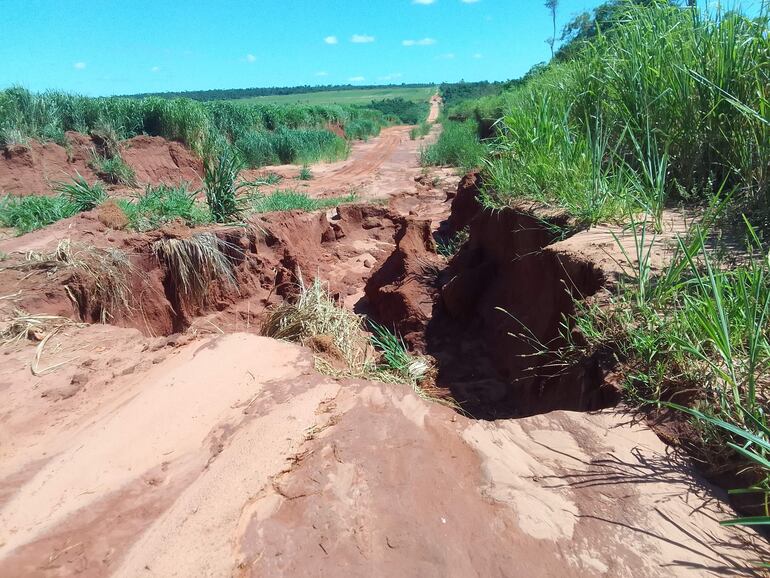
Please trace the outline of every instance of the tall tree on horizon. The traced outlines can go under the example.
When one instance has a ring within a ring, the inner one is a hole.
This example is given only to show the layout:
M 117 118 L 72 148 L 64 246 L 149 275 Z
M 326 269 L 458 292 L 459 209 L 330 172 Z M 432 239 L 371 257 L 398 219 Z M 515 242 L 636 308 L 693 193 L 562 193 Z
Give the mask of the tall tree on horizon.
M 551 11 L 553 27 L 553 33 L 551 37 L 548 41 L 551 49 L 551 53 L 552 59 L 554 56 L 554 48 L 556 40 L 557 27 L 556 20 L 558 4 L 558 0 L 546 0 L 545 7 Z

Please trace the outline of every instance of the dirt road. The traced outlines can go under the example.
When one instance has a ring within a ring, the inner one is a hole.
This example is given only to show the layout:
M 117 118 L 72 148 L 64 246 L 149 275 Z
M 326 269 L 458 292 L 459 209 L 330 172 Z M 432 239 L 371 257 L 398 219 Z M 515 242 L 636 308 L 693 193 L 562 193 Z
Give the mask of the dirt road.
M 332 282 L 349 308 L 358 305 L 373 271 L 395 262 L 406 222 L 446 219 L 455 183 L 445 171 L 422 176 L 417 159 L 420 143 L 408 139 L 408 128 L 395 127 L 355 149 L 347 162 L 313 167 L 312 193 L 327 194 L 356 188 L 364 198 L 389 197 L 389 209 L 351 208 L 329 223 L 325 215 L 269 215 L 254 223 L 252 236 L 228 228 L 227 238 L 250 251 L 238 271 L 251 285 L 218 297 L 215 310 L 174 335 L 151 337 L 148 331 L 98 324 L 63 327 L 42 344 L 30 341 L 2 349 L 0 370 L 0 577 L 338 576 L 481 576 L 660 576 L 753 575 L 762 542 L 750 531 L 719 526 L 718 521 L 733 515 L 721 493 L 699 478 L 687 461 L 671 452 L 648 427 L 618 409 L 589 412 L 557 411 L 520 419 L 476 420 L 418 397 L 409 387 L 330 377 L 317 372 L 310 349 L 257 336 L 257 309 L 275 299 L 277 271 L 296 263 Z M 108 231 L 91 214 L 0 245 L 4 252 L 49 247 L 68 233 L 93 244 L 136 248 L 154 239 Z M 57 300 L 58 278 L 33 271 L 3 285 L 2 305 L 12 305 L 24 297 L 42 309 Z M 159 282 L 157 296 L 143 295 L 136 315 L 149 315 L 170 290 Z
M 296 180 L 300 167 L 292 165 L 273 166 L 246 172 L 248 179 L 261 174 L 274 172 L 292 180 L 291 187 L 316 196 L 336 196 L 355 192 L 362 200 L 377 199 L 382 200 L 394 195 L 412 192 L 414 186 L 413 179 L 422 172 L 419 160 L 421 150 L 434 142 L 440 131 L 440 125 L 435 125 L 427 137 L 410 140 L 410 126 L 396 126 L 383 129 L 379 136 L 368 141 L 355 143 L 348 158 L 344 161 L 314 165 L 312 169 L 313 179 L 309 181 Z M 431 100 L 428 122 L 433 123 L 439 118 L 441 103 L 440 96 Z M 448 178 L 454 176 L 454 170 L 435 170 L 436 174 Z M 283 182 L 275 188 L 286 188 L 287 183 Z

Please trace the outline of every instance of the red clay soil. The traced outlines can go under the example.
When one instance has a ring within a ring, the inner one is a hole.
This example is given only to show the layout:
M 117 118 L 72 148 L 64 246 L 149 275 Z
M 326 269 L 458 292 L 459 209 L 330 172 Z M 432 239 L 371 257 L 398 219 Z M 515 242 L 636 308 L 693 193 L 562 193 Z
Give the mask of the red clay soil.
M 352 175 L 376 162 L 364 195 L 392 194 L 388 207 L 358 204 L 325 213 L 277 213 L 253 217 L 247 225 L 190 230 L 177 224 L 145 235 L 109 229 L 97 210 L 21 237 L 1 241 L 0 305 L 5 315 L 18 308 L 92 322 L 105 318 L 97 281 L 70 268 L 49 271 L 32 265 L 26 251 L 51 252 L 63 238 L 81 246 L 123 251 L 130 260 L 130 308 L 110 310 L 109 325 L 65 326 L 40 343 L 40 335 L 2 351 L 0 369 L 0 576 L 279 576 L 532 577 L 753 575 L 761 542 L 751 530 L 722 527 L 717 521 L 734 515 L 719 492 L 704 482 L 644 425 L 613 409 L 583 414 L 557 410 L 602 408 L 601 367 L 558 381 L 522 381 L 520 329 L 496 306 L 532 323 L 537 338 L 548 339 L 571 304 L 563 283 L 585 296 L 595 291 L 610 271 L 590 264 L 607 239 L 575 236 L 560 243 L 531 213 L 511 209 L 494 214 L 460 209 L 479 187 L 468 178 L 456 197 L 437 186 L 413 164 L 416 148 L 392 131 L 355 154 L 342 173 Z M 254 335 L 266 306 L 294 296 L 300 271 L 306 282 L 317 276 L 327 282 L 342 304 L 402 329 L 412 345 L 438 360 L 438 382 L 480 415 L 505 418 L 484 422 L 420 398 L 407 386 L 338 379 L 318 374 L 310 350 Z M 204 232 L 217 236 L 237 281 L 212 280 L 201 302 L 186 295 L 167 266 L 154 255 L 153 242 L 186 238 Z M 472 238 L 449 265 L 435 254 L 432 235 L 468 225 Z M 397 141 L 384 162 L 370 156 Z M 458 214 L 448 225 L 448 198 L 453 196 Z M 330 171 L 327 186 L 343 182 L 339 172 Z M 536 411 L 550 413 L 519 419 L 508 418 Z M 410 150 L 409 166 L 398 164 Z
M 126 163 L 134 169 L 138 182 L 142 184 L 177 184 L 181 182 L 189 182 L 193 189 L 199 185 L 203 172 L 202 160 L 180 143 L 167 140 L 161 137 L 138 136 L 126 141 L 121 154 Z
M 83 136 L 76 133 L 67 133 L 68 140 L 71 144 L 67 149 L 53 142 L 41 143 L 31 140 L 28 146 L 14 146 L 0 151 L 0 192 L 22 195 L 44 195 L 51 194 L 56 182 L 69 180 L 78 173 L 90 181 L 96 180 L 96 176 L 89 166 L 90 152 Z
M 413 349 L 424 352 L 426 348 L 425 339 L 426 328 L 433 314 L 434 305 L 438 299 L 437 280 L 438 273 L 445 265 L 444 260 L 436 254 L 430 221 L 410 218 L 404 219 L 395 237 L 396 248 L 368 280 L 365 291 L 368 302 L 368 312 L 376 320 L 390 329 L 395 329 Z
M 109 215 L 101 208 L 58 223 L 59 238 L 66 234 L 74 250 L 85 257 L 89 247 L 119 251 L 130 260 L 131 266 L 127 281 L 131 289 L 128 307 L 115 308 L 104 302 L 98 289 L 99 280 L 81 270 L 65 267 L 56 269 L 28 267 L 26 253 L 33 250 L 51 252 L 55 249 L 50 230 L 39 231 L 21 238 L 0 242 L 2 249 L 11 255 L 4 261 L 0 282 L 0 295 L 16 295 L 14 307 L 40 314 L 57 315 L 91 323 L 101 321 L 107 314 L 110 324 L 136 328 L 148 335 L 166 335 L 185 330 L 197 317 L 219 311 L 218 323 L 227 326 L 248 323 L 256 328 L 261 314 L 267 305 L 297 293 L 300 274 L 308 283 L 316 276 L 329 282 L 330 290 L 342 300 L 362 289 L 376 262 L 386 256 L 397 231 L 405 226 L 404 220 L 383 206 L 341 206 L 329 221 L 326 213 L 287 212 L 256 216 L 244 227 L 201 229 L 194 232 L 182 226 L 170 227 L 144 234 L 105 230 L 103 222 Z M 216 278 L 208 288 L 205 300 L 201 302 L 186 295 L 153 252 L 153 244 L 167 238 L 186 238 L 209 230 L 220 240 L 232 267 L 235 284 Z M 367 255 L 367 263 L 360 259 L 362 251 Z
M 93 151 L 98 149 L 98 142 L 92 137 L 73 132 L 66 132 L 68 146 L 64 147 L 52 142 L 44 143 L 32 141 L 26 146 L 15 146 L 0 150 L 0 193 L 9 193 L 21 195 L 51 195 L 57 182 L 68 181 L 79 174 L 91 182 L 98 178 L 89 165 Z M 134 169 L 139 184 L 177 184 L 186 181 L 197 187 L 202 175 L 202 161 L 180 143 L 168 141 L 160 137 L 137 136 L 122 143 L 121 154 L 128 165 Z

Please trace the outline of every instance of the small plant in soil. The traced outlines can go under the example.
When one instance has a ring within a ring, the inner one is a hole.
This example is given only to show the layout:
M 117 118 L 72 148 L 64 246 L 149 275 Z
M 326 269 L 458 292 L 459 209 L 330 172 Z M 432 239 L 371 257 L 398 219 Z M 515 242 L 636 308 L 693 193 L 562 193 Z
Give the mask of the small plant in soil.
M 243 167 L 243 163 L 236 153 L 225 147 L 220 150 L 216 155 L 207 157 L 204 161 L 204 190 L 207 202 L 214 221 L 221 223 L 236 221 L 240 216 L 243 209 L 243 199 L 239 197 L 241 191 L 250 185 L 244 182 L 237 182 L 239 174 Z
M 101 155 L 93 151 L 90 165 L 99 177 L 107 183 L 132 187 L 137 186 L 136 176 L 134 171 L 123 159 L 119 154 L 108 158 Z
M 425 378 L 430 368 L 430 363 L 424 358 L 413 356 L 408 350 L 402 338 L 376 322 L 369 322 L 373 334 L 371 338 L 372 343 L 377 350 L 381 352 L 383 363 L 380 370 L 386 373 L 392 373 L 408 383 L 415 384 Z
M 308 165 L 303 165 L 298 175 L 298 179 L 302 181 L 307 181 L 312 179 L 313 177 L 312 171 Z
M 438 254 L 448 259 L 451 259 L 469 239 L 469 234 L 467 226 L 447 239 L 438 239 L 436 242 L 436 250 Z
M 283 180 L 282 176 L 278 174 L 273 172 L 268 173 L 259 177 L 253 181 L 250 181 L 249 184 L 255 187 L 269 185 L 274 185 L 279 183 Z

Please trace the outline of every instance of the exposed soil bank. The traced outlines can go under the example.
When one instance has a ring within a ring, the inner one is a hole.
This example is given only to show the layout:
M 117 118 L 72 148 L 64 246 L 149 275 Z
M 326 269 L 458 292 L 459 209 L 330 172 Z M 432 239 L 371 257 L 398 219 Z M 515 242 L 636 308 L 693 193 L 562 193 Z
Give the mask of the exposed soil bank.
M 66 132 L 67 146 L 62 146 L 52 142 L 43 143 L 31 141 L 25 146 L 15 146 L 0 150 L 0 193 L 9 193 L 21 195 L 44 195 L 51 194 L 57 182 L 68 181 L 79 174 L 90 182 L 96 180 L 97 176 L 90 165 L 94 152 L 100 150 L 101 142 L 98 138 L 73 132 Z M 202 174 L 202 161 L 182 144 L 158 137 L 138 136 L 121 143 L 121 155 L 126 163 L 134 170 L 139 184 L 174 184 L 188 182 L 195 186 L 199 185 Z
M 571 303 L 564 289 L 589 294 L 604 280 L 609 267 L 588 264 L 581 234 L 555 244 L 549 229 L 525 210 L 492 215 L 474 210 L 473 184 L 466 180 L 455 199 L 453 216 L 440 226 L 439 235 L 470 225 L 471 239 L 449 266 L 434 253 L 434 220 L 449 218 L 445 196 L 408 172 L 409 192 L 391 199 L 390 208 L 354 204 L 327 214 L 278 213 L 254 217 L 246 227 L 214 227 L 193 231 L 176 227 L 145 235 L 107 230 L 91 212 L 19 238 L 0 241 L 0 252 L 52 251 L 59 240 L 126 252 L 132 262 L 133 307 L 107 320 L 142 330 L 100 324 L 62 329 L 36 352 L 35 342 L 3 350 L 0 365 L 0 571 L 1 576 L 415 576 L 652 577 L 755 574 L 762 543 L 750 529 L 720 527 L 717 521 L 735 515 L 724 503 L 725 496 L 705 482 L 644 425 L 613 409 L 589 413 L 557 411 L 518 419 L 477 420 L 419 398 L 409 387 L 336 379 L 316 373 L 311 352 L 299 346 L 252 335 L 265 306 L 295 293 L 298 272 L 328 281 L 341 303 L 401 327 L 411 345 L 438 358 L 441 382 L 480 415 L 522 414 L 564 405 L 584 409 L 605 403 L 594 381 L 525 371 L 546 359 L 510 360 L 532 345 L 509 335 L 522 329 L 494 308 L 501 305 L 534 324 L 540 340 L 557 335 L 559 315 Z M 72 278 L 72 270 L 12 270 L 0 273 L 2 306 L 26 305 L 34 313 L 58 309 L 72 318 L 96 320 L 103 310 L 91 278 Z M 236 283 L 213 279 L 201 300 L 189 299 L 169 263 L 157 259 L 152 245 L 164 239 L 189 239 L 200 232 L 217 236 Z M 29 361 L 38 353 L 46 371 L 32 374 Z
M 75 251 L 87 255 L 88 248 L 95 245 L 102 251 L 119 251 L 132 263 L 125 279 L 127 290 L 127 307 L 116 307 L 99 288 L 105 281 L 77 267 L 30 267 L 24 258 L 9 259 L 3 264 L 6 269 L 0 277 L 0 294 L 20 294 L 13 300 L 16 307 L 37 314 L 59 315 L 90 323 L 105 321 L 118 326 L 136 328 L 146 335 L 167 335 L 184 331 L 200 316 L 214 312 L 223 312 L 234 305 L 241 309 L 249 303 L 248 313 L 239 311 L 240 321 L 256 326 L 265 307 L 297 292 L 300 275 L 308 282 L 317 276 L 330 284 L 331 291 L 343 300 L 363 286 L 376 259 L 381 259 L 392 246 L 395 233 L 404 227 L 405 220 L 384 207 L 365 205 L 340 206 L 329 220 L 326 213 L 285 212 L 254 216 L 245 226 L 191 230 L 181 227 L 171 227 L 146 234 L 132 234 L 115 231 L 100 237 L 96 245 L 89 231 L 104 229 L 92 212 L 70 219 L 79 226 L 70 236 Z M 154 245 L 167 239 L 190 240 L 201 234 L 215 235 L 232 275 L 232 280 L 222 276 L 210 279 L 203 295 L 189 294 L 181 284 L 179 274 L 156 256 Z M 67 231 L 69 226 L 63 222 L 56 225 Z M 367 256 L 360 259 L 362 250 Z
M 487 419 L 535 414 L 559 409 L 592 410 L 615 405 L 619 399 L 617 389 L 604 383 L 600 359 L 588 359 L 576 367 L 558 367 L 554 358 L 537 353 L 560 344 L 562 323 L 573 310 L 574 299 L 591 297 L 604 283 L 604 273 L 587 260 L 552 247 L 558 227 L 567 225 L 561 216 L 537 217 L 533 212 L 517 209 L 483 210 L 475 198 L 479 190 L 478 173 L 465 176 L 453 201 L 451 214 L 441 230 L 445 237 L 467 227 L 470 237 L 445 270 L 441 270 L 428 224 L 415 221 L 396 238 L 398 248 L 368 282 L 367 293 L 373 314 L 380 322 L 396 326 L 412 346 L 435 357 L 439 365 L 438 384 L 448 388 L 469 414 Z

